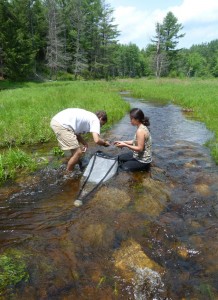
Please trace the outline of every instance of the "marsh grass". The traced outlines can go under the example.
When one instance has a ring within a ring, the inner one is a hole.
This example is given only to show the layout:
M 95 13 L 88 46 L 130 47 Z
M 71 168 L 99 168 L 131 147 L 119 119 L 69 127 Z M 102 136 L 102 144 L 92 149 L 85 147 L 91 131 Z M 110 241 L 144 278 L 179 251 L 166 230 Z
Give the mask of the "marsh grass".
M 205 123 L 206 127 L 214 133 L 214 139 L 207 142 L 206 145 L 210 147 L 212 156 L 218 164 L 218 80 L 214 79 L 210 80 L 192 79 L 187 80 L 171 79 L 162 79 L 158 80 L 154 79 L 150 80 L 146 79 L 127 79 L 125 80 L 120 80 L 112 83 L 113 87 L 122 90 L 129 90 L 133 96 L 142 99 L 149 101 L 156 101 L 166 103 L 172 103 L 181 106 L 184 110 L 191 111 L 193 118 Z
M 1 147 L 10 145 L 35 144 L 41 142 L 46 142 L 55 139 L 54 135 L 50 127 L 50 121 L 53 115 L 62 110 L 69 107 L 73 107 L 84 108 L 94 112 L 98 110 L 106 110 L 109 117 L 107 128 L 120 119 L 129 108 L 128 104 L 123 102 L 119 95 L 109 90 L 108 86 L 101 82 L 49 82 L 38 84 L 25 84 L 23 88 L 4 90 L 0 93 L 0 125 Z
M 211 153 L 218 164 L 218 80 L 205 80 L 151 79 L 123 79 L 109 82 L 101 81 L 76 81 L 33 83 L 10 83 L 0 82 L 0 148 L 10 147 L 9 148 L 0 154 L 0 182 L 10 178 L 14 178 L 21 169 L 32 170 L 36 160 L 17 148 L 13 149 L 11 147 L 18 146 L 42 143 L 56 140 L 49 124 L 52 116 L 61 110 L 70 107 L 74 107 L 83 108 L 94 112 L 98 110 L 103 110 L 107 111 L 108 117 L 108 123 L 102 128 L 102 132 L 106 130 L 123 117 L 130 107 L 128 103 L 124 102 L 118 92 L 123 91 L 129 91 L 135 97 L 149 101 L 154 101 L 177 104 L 186 109 L 193 111 L 192 116 L 205 123 L 208 129 L 214 132 L 214 139 L 206 143 L 211 148 Z
M 129 109 L 129 104 L 125 103 L 119 94 L 114 92 L 104 81 L 88 82 L 84 81 L 70 82 L 57 82 L 35 83 L 10 83 L 6 84 L 1 88 L 0 96 L 0 148 L 6 149 L 0 156 L 0 182 L 10 178 L 14 178 L 20 169 L 32 170 L 32 161 L 28 159 L 28 155 L 18 149 L 12 150 L 11 147 L 19 147 L 52 141 L 56 141 L 55 136 L 50 127 L 50 120 L 59 111 L 69 107 L 74 107 L 83 108 L 94 112 L 98 110 L 105 110 L 108 115 L 108 124 L 102 128 L 102 131 L 107 130 L 110 126 L 118 121 Z M 11 150 L 7 150 L 8 146 Z
M 48 162 L 42 161 L 39 164 L 38 158 L 34 157 L 17 148 L 13 149 L 9 148 L 7 151 L 3 151 L 0 155 L 0 184 L 8 179 L 13 179 L 17 176 L 16 175 L 22 172 L 31 172 L 36 170 L 41 166 L 46 164 Z

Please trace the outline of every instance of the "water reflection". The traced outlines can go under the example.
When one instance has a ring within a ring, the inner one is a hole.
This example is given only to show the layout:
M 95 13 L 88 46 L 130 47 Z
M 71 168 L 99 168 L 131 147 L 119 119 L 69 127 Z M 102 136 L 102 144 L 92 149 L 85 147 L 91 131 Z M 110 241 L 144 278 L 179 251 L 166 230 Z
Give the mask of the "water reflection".
M 125 100 L 131 103 L 133 107 L 138 107 L 143 110 L 146 116 L 150 117 L 151 127 L 151 131 L 154 141 L 154 146 L 160 145 L 161 147 L 174 145 L 177 141 L 187 141 L 195 143 L 202 145 L 209 139 L 213 137 L 212 133 L 208 131 L 203 123 L 186 119 L 182 113 L 181 108 L 171 104 L 167 105 L 156 105 L 145 102 L 140 101 L 135 101 L 132 103 L 132 99 L 125 97 Z M 116 130 L 122 135 L 127 130 L 117 125 Z M 122 122 L 125 125 L 128 121 L 128 116 L 125 117 Z M 132 128 L 130 135 L 135 131 L 135 128 Z
M 186 120 L 178 107 L 173 105 L 159 106 L 133 99 L 125 98 L 134 107 L 140 107 L 150 119 L 154 147 L 154 161 L 150 174 L 141 172 L 119 174 L 100 188 L 97 192 L 87 199 L 84 206 L 76 209 L 73 204 L 80 187 L 80 176 L 64 181 L 61 170 L 50 167 L 14 186 L 1 188 L 0 193 L 0 231 L 1 254 L 12 248 L 19 252 L 20 260 L 24 262 L 30 277 L 28 282 L 20 281 L 16 286 L 2 288 L 1 299 L 98 299 L 214 299 L 218 297 L 216 280 L 217 270 L 215 263 L 217 259 L 217 197 L 218 191 L 217 182 L 218 176 L 217 167 L 210 158 L 208 149 L 202 145 L 212 136 L 202 123 Z M 127 115 L 106 134 L 109 140 L 131 139 L 135 131 Z M 112 146 L 106 149 L 111 154 L 117 154 L 123 151 Z M 101 148 L 94 148 L 93 144 L 88 155 Z

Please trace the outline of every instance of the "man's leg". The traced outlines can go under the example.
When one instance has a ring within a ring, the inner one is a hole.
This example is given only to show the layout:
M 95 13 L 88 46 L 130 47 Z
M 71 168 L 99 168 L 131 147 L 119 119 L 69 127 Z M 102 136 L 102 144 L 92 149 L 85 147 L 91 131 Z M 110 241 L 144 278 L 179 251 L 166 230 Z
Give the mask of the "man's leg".
M 79 160 L 83 153 L 80 147 L 78 142 L 77 137 L 74 131 L 70 129 L 64 127 L 57 122 L 53 120 L 51 122 L 51 127 L 53 130 L 55 134 L 58 141 L 60 147 L 63 151 L 70 150 L 71 152 L 71 156 L 67 164 L 67 170 L 66 168 L 67 173 L 72 171 L 74 167 L 79 161 Z
M 67 171 L 72 171 L 74 167 L 79 161 L 79 160 L 81 157 L 83 153 L 81 148 L 79 146 L 79 148 L 71 150 L 72 155 L 69 160 L 67 164 Z

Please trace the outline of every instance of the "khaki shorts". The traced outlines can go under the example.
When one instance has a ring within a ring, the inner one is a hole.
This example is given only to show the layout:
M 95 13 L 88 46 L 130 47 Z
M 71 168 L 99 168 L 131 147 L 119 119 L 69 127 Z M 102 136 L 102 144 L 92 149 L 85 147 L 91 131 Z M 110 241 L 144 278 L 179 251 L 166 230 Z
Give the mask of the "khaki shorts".
M 55 134 L 58 141 L 59 145 L 62 150 L 72 150 L 76 149 L 80 147 L 78 142 L 77 137 L 73 129 L 69 129 L 64 127 L 60 124 L 54 120 L 51 120 L 51 121 L 50 125 Z

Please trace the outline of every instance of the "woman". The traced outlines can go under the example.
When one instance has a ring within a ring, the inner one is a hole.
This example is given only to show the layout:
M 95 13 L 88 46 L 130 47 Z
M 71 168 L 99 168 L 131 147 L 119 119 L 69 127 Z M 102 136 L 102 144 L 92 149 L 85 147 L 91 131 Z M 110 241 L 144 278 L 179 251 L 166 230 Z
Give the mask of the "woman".
M 121 148 L 126 147 L 133 151 L 131 151 L 119 155 L 119 160 L 121 164 L 120 166 L 120 170 L 127 171 L 136 171 L 147 170 L 149 169 L 152 158 L 151 148 L 152 144 L 152 139 L 149 131 L 147 127 L 150 125 L 149 120 L 144 114 L 142 110 L 137 108 L 133 108 L 130 112 L 130 118 L 132 126 L 137 126 L 137 130 L 135 134 L 134 139 L 130 141 L 115 141 L 114 143 L 117 147 Z

